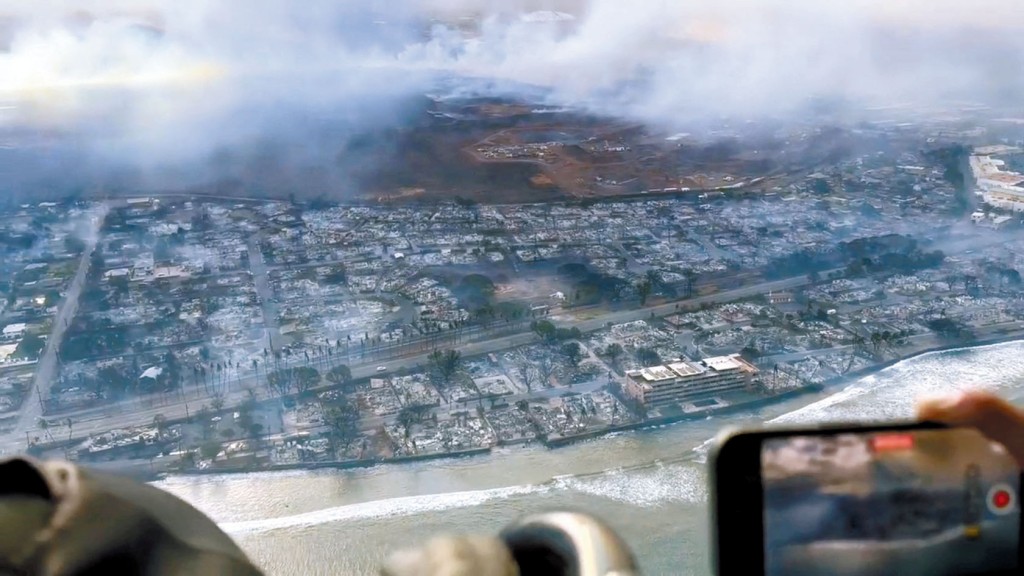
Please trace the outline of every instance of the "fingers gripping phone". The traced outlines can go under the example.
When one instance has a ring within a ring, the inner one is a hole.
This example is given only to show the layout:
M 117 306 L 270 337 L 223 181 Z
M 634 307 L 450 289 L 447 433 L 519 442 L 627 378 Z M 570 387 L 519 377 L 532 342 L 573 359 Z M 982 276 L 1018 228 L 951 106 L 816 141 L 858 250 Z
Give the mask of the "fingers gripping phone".
M 993 574 L 1016 574 L 1024 571 L 1021 555 L 1020 467 L 1004 447 L 971 428 L 951 428 L 929 422 L 870 427 L 848 426 L 725 432 L 719 438 L 711 457 L 713 554 L 715 573 L 721 576 L 762 574 L 766 576 L 845 575 L 951 576 Z

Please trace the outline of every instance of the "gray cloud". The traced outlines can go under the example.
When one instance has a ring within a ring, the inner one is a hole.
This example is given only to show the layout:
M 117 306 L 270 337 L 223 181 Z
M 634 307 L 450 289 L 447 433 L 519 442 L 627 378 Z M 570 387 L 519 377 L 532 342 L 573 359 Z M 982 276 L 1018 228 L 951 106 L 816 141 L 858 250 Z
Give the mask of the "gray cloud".
M 550 100 L 672 127 L 720 113 L 748 117 L 799 112 L 810 97 L 838 97 L 862 105 L 968 97 L 996 104 L 1020 98 L 1024 16 L 1014 0 L 935 0 L 822 2 L 813 0 L 642 0 L 634 3 L 615 0 L 518 1 L 444 0 L 377 2 L 311 0 L 300 4 L 263 0 L 209 2 L 157 0 L 84 0 L 71 9 L 59 0 L 36 0 L 0 10 L 0 141 L 18 147 L 16 162 L 0 148 L 0 170 L 14 183 L 77 180 L 97 186 L 110 184 L 165 186 L 258 175 L 264 180 L 337 191 L 348 185 L 345 142 L 358 131 L 402 124 L 410 110 L 409 99 L 430 89 L 438 75 L 470 76 L 545 87 Z M 534 9 L 570 14 L 574 19 L 525 18 L 521 15 Z

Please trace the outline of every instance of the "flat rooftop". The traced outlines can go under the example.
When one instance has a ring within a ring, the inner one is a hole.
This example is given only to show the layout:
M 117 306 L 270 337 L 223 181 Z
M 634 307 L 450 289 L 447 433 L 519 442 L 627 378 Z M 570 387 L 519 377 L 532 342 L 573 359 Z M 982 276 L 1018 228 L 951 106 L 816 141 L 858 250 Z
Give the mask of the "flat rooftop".
M 26 323 L 13 323 L 4 327 L 2 333 L 5 335 L 12 335 L 19 334 L 25 331 L 26 327 Z
M 977 155 L 1020 153 L 1021 149 L 1016 147 L 1003 145 L 993 145 L 989 146 L 985 146 L 976 148 L 973 153 Z
M 675 374 L 665 366 L 653 366 L 655 367 L 644 368 L 640 370 L 640 374 L 643 379 L 649 381 L 660 381 L 675 378 Z
M 736 361 L 733 357 L 727 356 L 721 356 L 703 359 L 703 363 L 710 368 L 716 371 L 724 371 L 738 369 L 742 367 L 740 363 Z
M 656 382 L 680 378 L 684 379 L 706 373 L 710 370 L 721 372 L 739 370 L 756 373 L 758 369 L 735 354 L 727 356 L 712 357 L 704 359 L 699 363 L 682 360 L 663 365 L 651 366 L 625 372 L 627 376 L 639 381 Z
M 985 179 L 1010 185 L 1014 185 L 1018 184 L 1024 180 L 1024 175 L 1006 172 L 1000 172 L 996 173 L 990 174 L 984 176 Z
M 704 372 L 702 368 L 694 365 L 688 362 L 677 362 L 666 365 L 668 366 L 666 367 L 679 376 L 684 377 L 695 375 Z

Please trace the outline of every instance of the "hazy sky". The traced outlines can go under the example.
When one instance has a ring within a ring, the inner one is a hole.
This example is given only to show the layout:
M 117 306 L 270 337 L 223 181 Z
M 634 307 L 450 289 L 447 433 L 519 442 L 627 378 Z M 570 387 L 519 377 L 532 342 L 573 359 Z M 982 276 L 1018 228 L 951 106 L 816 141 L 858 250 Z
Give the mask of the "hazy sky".
M 933 100 L 951 95 L 992 102 L 1021 99 L 1024 14 L 1017 0 L 689 0 L 573 0 L 569 1 L 443 0 L 346 1 L 192 0 L 30 0 L 0 7 L 0 127 L 36 138 L 69 137 L 92 163 L 112 162 L 144 170 L 203 161 L 226 150 L 278 143 L 316 157 L 321 139 L 387 122 L 401 122 L 402 98 L 425 91 L 436 72 L 518 81 L 551 88 L 552 100 L 671 126 L 717 113 L 753 117 L 795 111 L 812 96 L 834 96 L 865 104 Z M 571 13 L 575 20 L 549 23 L 519 18 L 524 12 L 543 9 Z

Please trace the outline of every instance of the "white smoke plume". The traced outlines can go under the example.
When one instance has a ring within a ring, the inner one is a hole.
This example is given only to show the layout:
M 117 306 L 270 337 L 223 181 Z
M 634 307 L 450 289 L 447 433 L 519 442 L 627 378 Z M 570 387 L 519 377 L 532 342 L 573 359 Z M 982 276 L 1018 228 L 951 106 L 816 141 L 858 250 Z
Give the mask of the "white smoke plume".
M 721 115 L 747 117 L 799 113 L 811 98 L 833 98 L 861 106 L 909 102 L 929 104 L 950 99 L 970 99 L 993 105 L 1013 103 L 1021 97 L 1024 14 L 1016 0 L 846 0 L 840 3 L 811 0 L 577 0 L 566 1 L 428 0 L 363 1 L 169 0 L 34 0 L 0 6 L 0 154 L 0 173 L 12 186 L 29 181 L 123 181 L 139 184 L 195 183 L 244 172 L 320 188 L 343 187 L 346 165 L 338 153 L 353 132 L 407 123 L 411 98 L 429 91 L 438 75 L 497 80 L 507 91 L 520 84 L 540 86 L 552 102 L 669 126 Z

